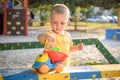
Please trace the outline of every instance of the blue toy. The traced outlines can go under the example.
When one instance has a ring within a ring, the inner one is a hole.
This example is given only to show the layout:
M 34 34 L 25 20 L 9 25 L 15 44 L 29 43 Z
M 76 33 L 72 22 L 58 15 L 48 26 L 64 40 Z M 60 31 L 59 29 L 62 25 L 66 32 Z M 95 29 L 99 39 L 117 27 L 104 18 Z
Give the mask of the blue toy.
M 36 58 L 36 60 L 32 67 L 34 68 L 41 73 L 47 73 L 52 70 L 54 70 L 59 73 L 59 72 L 63 71 L 64 67 L 63 62 L 67 56 L 67 55 L 61 52 L 60 53 L 56 47 L 55 49 L 51 51 L 47 50 L 46 50 L 41 54 L 39 54 Z

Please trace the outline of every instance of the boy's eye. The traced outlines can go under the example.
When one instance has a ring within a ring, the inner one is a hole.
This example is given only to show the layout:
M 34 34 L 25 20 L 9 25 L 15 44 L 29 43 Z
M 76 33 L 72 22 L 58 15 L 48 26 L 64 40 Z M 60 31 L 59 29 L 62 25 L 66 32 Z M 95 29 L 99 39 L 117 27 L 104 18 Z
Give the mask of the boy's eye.
M 66 23 L 61 23 L 63 25 Z
M 58 22 L 53 22 L 53 24 L 56 24 Z

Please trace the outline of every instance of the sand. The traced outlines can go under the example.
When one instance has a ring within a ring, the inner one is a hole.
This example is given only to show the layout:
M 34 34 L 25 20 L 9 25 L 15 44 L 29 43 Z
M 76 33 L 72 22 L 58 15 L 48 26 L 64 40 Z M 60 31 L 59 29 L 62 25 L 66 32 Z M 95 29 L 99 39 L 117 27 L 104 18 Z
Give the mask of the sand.
M 34 62 L 37 55 L 41 53 L 42 53 L 43 49 L 43 48 L 41 49 L 32 49 L 16 50 L 12 50 L 0 51 L 0 69 L 11 68 L 15 67 L 19 68 L 19 67 L 21 68 L 26 67 L 24 68 L 28 67 L 30 68 Z M 97 30 L 82 31 L 78 30 L 79 31 L 69 31 L 73 39 L 77 39 L 90 38 L 98 38 L 104 45 L 108 50 L 115 58 L 120 64 L 120 41 L 110 40 L 106 39 L 105 36 L 105 30 L 99 30 L 95 31 Z M 84 50 L 82 51 L 78 51 L 71 54 L 71 66 L 74 66 L 82 64 L 84 62 L 89 62 L 87 61 L 91 62 L 89 61 L 97 62 L 105 64 L 109 64 L 109 63 L 99 51 L 95 46 L 96 45 L 84 45 Z M 33 29 L 31 30 L 30 28 L 28 35 L 29 36 L 6 36 L 0 35 L 0 43 L 5 43 L 20 42 L 37 41 L 38 41 L 37 38 L 38 34 L 39 34 L 45 31 L 45 29 Z

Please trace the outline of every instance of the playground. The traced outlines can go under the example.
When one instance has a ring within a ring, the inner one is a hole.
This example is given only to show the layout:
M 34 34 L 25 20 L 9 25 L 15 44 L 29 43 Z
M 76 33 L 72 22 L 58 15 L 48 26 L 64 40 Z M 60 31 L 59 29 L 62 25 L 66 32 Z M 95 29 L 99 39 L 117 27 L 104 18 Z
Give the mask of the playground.
M 4 51 L 4 50 L 0 52 L 1 57 L 0 64 L 0 65 L 2 69 L 6 68 L 19 67 L 31 67 L 32 63 L 34 62 L 35 58 L 43 49 L 43 48 L 41 49 L 37 48 L 35 49 L 29 49 L 7 50 Z M 97 30 L 99 32 L 96 32 L 96 30 L 92 30 L 88 31 L 89 32 L 78 31 L 74 31 L 68 30 L 70 33 L 73 39 L 85 39 L 94 38 L 99 39 L 108 50 L 115 58 L 120 64 L 120 51 L 119 53 L 120 47 L 120 41 L 118 40 L 113 40 L 105 39 L 105 34 L 104 29 L 99 29 Z M 86 62 L 95 62 L 101 64 L 109 64 L 109 62 L 107 60 L 96 47 L 95 45 L 86 45 L 83 47 L 85 47 L 83 51 L 76 52 L 76 54 L 72 54 L 71 59 L 71 66 L 85 65 Z M 36 37 L 41 33 L 45 31 L 46 28 L 40 28 L 38 29 L 30 29 L 28 34 L 30 35 L 26 36 L 5 36 L 1 35 L 0 42 L 3 43 L 10 43 L 27 42 L 33 42 L 38 41 Z
M 32 64 L 33 64 L 36 57 L 43 49 L 43 48 L 24 49 L 20 49 L 14 50 L 14 47 L 12 51 L 10 47 L 10 50 L 6 50 L 0 51 L 0 67 L 1 69 L 18 68 L 31 68 Z M 105 29 L 97 29 L 97 33 L 96 30 L 88 30 L 87 32 L 79 30 L 78 31 L 70 30 L 68 29 L 73 39 L 89 39 L 93 38 L 101 40 L 100 41 L 114 57 L 120 64 L 120 51 L 119 53 L 120 47 L 120 41 L 118 40 L 114 40 L 106 39 L 105 36 Z M 109 62 L 101 53 L 96 47 L 95 45 L 84 45 L 84 50 L 82 51 L 75 52 L 75 54 L 71 54 L 71 66 L 75 67 L 75 66 L 92 65 L 99 64 L 97 65 L 109 64 Z M 39 36 L 37 35 L 43 32 L 49 28 L 38 28 L 34 29 L 29 29 L 29 31 L 28 36 L 22 36 L 24 35 L 18 36 L 5 36 L 1 35 L 0 38 L 0 42 L 3 43 L 7 43 L 30 42 L 36 42 L 37 40 L 37 38 L 35 37 Z M 7 44 L 6 45 L 7 47 Z
M 62 73 L 56 73 L 41 74 L 35 71 L 32 67 L 32 65 L 33 65 L 37 55 L 41 54 L 42 53 L 44 49 L 42 44 L 37 40 L 37 36 L 45 31 L 51 27 L 49 26 L 41 26 L 33 27 L 35 26 L 30 26 L 27 18 L 28 16 L 27 12 L 28 10 L 28 5 L 27 0 L 18 0 L 23 4 L 16 7 L 14 8 L 16 9 L 11 9 L 11 6 L 7 6 L 6 1 L 4 4 L 4 14 L 3 18 L 4 20 L 3 22 L 2 33 L 0 36 L 0 80 L 56 80 L 60 78 L 59 80 L 74 80 L 85 79 L 89 79 L 89 78 L 94 80 L 97 78 L 111 78 L 114 80 L 119 80 L 120 74 L 120 64 L 119 66 L 120 60 L 120 28 L 116 28 L 112 26 L 108 27 L 92 27 L 88 25 L 87 26 L 77 27 L 77 31 L 76 29 L 75 31 L 73 26 L 72 28 L 70 24 L 66 30 L 71 34 L 74 44 L 83 43 L 85 48 L 81 51 L 74 52 L 70 57 L 71 59 L 70 68 L 66 67 L 65 68 Z M 101 79 L 99 80 L 103 80 L 105 79 Z M 118 78 L 113 78 L 116 77 Z

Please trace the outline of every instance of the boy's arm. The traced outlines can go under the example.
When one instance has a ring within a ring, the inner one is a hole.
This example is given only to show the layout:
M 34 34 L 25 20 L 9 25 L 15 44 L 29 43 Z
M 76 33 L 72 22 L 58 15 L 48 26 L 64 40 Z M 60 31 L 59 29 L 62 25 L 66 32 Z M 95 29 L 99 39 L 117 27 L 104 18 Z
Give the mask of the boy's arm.
M 75 46 L 71 46 L 70 48 L 70 52 L 74 52 L 79 50 L 83 50 L 83 43 L 79 43 L 79 44 Z

